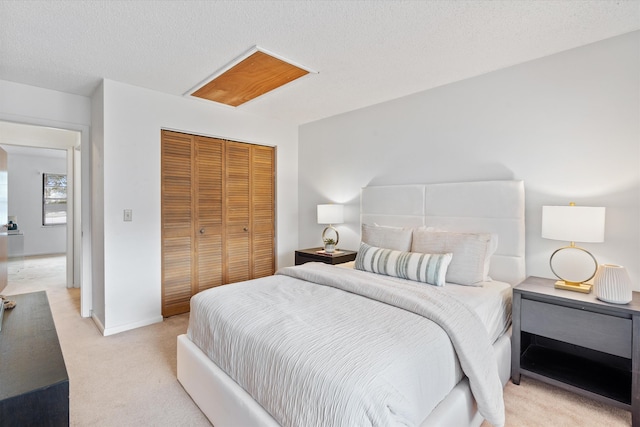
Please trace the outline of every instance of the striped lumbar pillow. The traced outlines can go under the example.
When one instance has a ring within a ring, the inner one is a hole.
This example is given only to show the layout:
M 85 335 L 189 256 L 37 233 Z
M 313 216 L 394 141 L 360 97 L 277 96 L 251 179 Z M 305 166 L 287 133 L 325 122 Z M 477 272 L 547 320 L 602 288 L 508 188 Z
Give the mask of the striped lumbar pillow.
M 362 242 L 355 261 L 355 268 L 360 270 L 422 282 L 442 287 L 445 283 L 446 272 L 452 257 L 452 253 L 432 254 L 408 252 L 399 251 L 371 246 Z

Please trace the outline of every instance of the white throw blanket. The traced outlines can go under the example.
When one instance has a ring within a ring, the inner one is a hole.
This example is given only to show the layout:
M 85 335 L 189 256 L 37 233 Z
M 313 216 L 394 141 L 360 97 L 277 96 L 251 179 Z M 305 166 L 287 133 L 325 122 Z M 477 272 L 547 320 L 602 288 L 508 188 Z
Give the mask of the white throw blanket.
M 320 263 L 310 263 L 300 266 L 283 268 L 277 273 L 311 282 L 333 287 L 354 293 L 404 309 L 434 321 L 447 332 L 456 351 L 462 368 L 469 380 L 471 390 L 478 404 L 479 413 L 496 427 L 503 426 L 505 421 L 502 386 L 497 369 L 497 363 L 486 331 L 476 314 L 465 305 L 454 298 L 426 285 L 402 280 L 394 280 L 384 276 L 368 275 L 367 280 L 363 280 L 359 272 L 345 269 L 336 269 Z

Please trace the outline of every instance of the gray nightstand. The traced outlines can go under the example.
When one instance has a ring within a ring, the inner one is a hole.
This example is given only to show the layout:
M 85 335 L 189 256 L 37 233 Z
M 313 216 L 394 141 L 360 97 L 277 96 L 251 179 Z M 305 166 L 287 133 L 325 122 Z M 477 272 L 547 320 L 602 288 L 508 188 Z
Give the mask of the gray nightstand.
M 640 427 L 640 293 L 634 291 L 632 303 L 624 305 L 608 304 L 597 299 L 594 294 L 583 294 L 554 288 L 554 280 L 535 277 L 529 277 L 513 290 L 512 382 L 519 385 L 521 374 L 627 410 L 632 412 L 633 427 Z

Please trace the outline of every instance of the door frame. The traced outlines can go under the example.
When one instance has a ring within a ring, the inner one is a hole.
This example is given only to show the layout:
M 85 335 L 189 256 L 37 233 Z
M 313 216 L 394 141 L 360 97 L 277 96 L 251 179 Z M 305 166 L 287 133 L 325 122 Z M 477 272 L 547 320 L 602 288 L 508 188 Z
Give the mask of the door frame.
M 16 117 L 0 113 L 0 121 L 33 126 L 48 127 L 80 133 L 76 146 L 55 147 L 30 144 L 6 143 L 10 145 L 27 145 L 39 148 L 52 148 L 65 149 L 67 153 L 67 172 L 68 180 L 71 184 L 68 189 L 68 193 L 72 194 L 67 214 L 68 221 L 66 243 L 66 286 L 80 288 L 80 316 L 90 318 L 92 307 L 91 258 L 91 224 L 90 209 L 91 205 L 90 184 L 90 130 L 89 126 L 64 122 L 28 117 Z

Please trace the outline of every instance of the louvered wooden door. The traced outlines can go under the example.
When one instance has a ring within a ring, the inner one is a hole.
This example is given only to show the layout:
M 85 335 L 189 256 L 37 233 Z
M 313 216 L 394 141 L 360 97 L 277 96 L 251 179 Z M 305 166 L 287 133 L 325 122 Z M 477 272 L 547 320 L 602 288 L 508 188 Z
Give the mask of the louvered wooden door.
M 225 221 L 226 231 L 225 239 L 226 245 L 226 279 L 228 283 L 232 283 L 251 279 L 249 255 L 250 253 L 251 223 L 250 188 L 250 168 L 251 146 L 243 143 L 227 142 L 225 169 L 226 173 L 226 192 L 225 203 L 226 217 Z
M 275 148 L 232 142 L 227 142 L 226 161 L 226 196 L 225 200 L 226 218 L 226 264 L 227 268 L 226 281 L 230 283 L 272 275 L 275 268 L 275 216 L 274 212 L 275 190 L 274 168 L 275 162 Z
M 251 167 L 251 219 L 252 229 L 251 250 L 251 277 L 255 278 L 273 275 L 275 267 L 275 149 L 271 147 L 259 146 L 252 146 Z
M 266 147 L 166 131 L 162 131 L 162 164 L 161 169 L 162 197 L 162 313 L 164 317 L 189 311 L 189 303 L 191 296 L 201 291 L 218 285 L 271 275 L 275 268 L 275 148 Z
M 196 202 L 194 219 L 195 229 L 196 253 L 194 257 L 196 264 L 195 269 L 196 277 L 192 288 L 193 294 L 223 284 L 223 181 L 223 165 L 225 141 L 220 139 L 195 137 L 195 160 L 194 164 L 196 181 L 193 187 L 195 191 L 194 198 Z
M 193 162 L 193 136 L 173 132 L 163 131 L 161 145 L 161 181 L 162 267 L 162 316 L 168 316 L 189 311 L 189 303 L 192 293 L 194 243 L 193 180 L 192 166 Z

